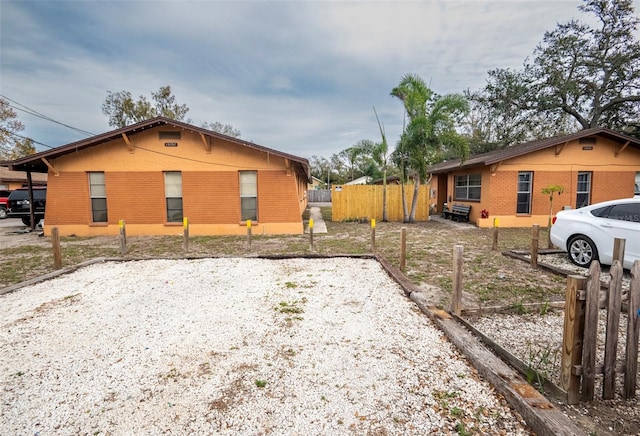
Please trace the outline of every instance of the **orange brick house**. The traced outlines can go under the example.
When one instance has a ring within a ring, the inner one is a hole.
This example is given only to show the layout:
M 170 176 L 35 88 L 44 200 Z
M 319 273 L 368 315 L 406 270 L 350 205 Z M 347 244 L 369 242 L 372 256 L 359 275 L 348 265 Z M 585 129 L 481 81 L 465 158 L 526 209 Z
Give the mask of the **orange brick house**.
M 550 208 L 549 196 L 542 193 L 542 189 L 551 185 L 561 185 L 565 193 L 553 195 L 553 213 L 565 207 L 575 208 L 607 200 L 634 197 L 634 184 L 640 179 L 640 140 L 603 128 L 594 128 L 563 136 L 516 145 L 473 156 L 463 162 L 459 159 L 443 162 L 430 167 L 432 196 L 437 202 L 437 211 L 441 213 L 444 203 L 471 205 L 470 221 L 480 227 L 491 227 L 496 217 L 501 227 L 528 227 L 534 224 L 547 227 Z M 482 210 L 488 212 L 488 218 L 481 218 Z
M 309 162 L 305 159 L 164 117 L 159 117 L 6 163 L 13 170 L 48 173 L 47 201 L 45 215 L 45 234 L 49 234 L 52 227 L 57 227 L 61 235 L 95 236 L 119 234 L 119 220 L 125 220 L 127 235 L 182 235 L 183 218 L 187 218 L 191 235 L 245 234 L 247 220 L 251 220 L 253 234 L 303 234 L 302 213 L 307 205 L 307 185 L 311 179 Z

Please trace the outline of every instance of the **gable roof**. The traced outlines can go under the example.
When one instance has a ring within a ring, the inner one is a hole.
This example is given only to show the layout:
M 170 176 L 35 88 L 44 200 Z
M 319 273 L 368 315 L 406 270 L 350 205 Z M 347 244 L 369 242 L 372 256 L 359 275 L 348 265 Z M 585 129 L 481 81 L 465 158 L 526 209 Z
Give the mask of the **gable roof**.
M 0 162 L 0 165 L 8 167 L 12 170 L 48 173 L 48 167 L 44 160 L 54 159 L 64 155 L 122 138 L 124 134 L 129 137 L 154 128 L 165 125 L 223 140 L 234 143 L 238 145 L 281 157 L 297 164 L 297 172 L 304 176 L 309 183 L 311 177 L 309 163 L 307 159 L 265 147 L 260 145 L 189 124 L 164 117 L 156 117 L 148 120 L 78 141 L 11 161 Z
M 604 128 L 594 128 L 584 130 L 571 134 L 554 137 L 506 147 L 501 149 L 475 155 L 464 161 L 460 159 L 456 159 L 439 163 L 429 167 L 430 174 L 439 174 L 446 173 L 453 170 L 491 165 L 512 158 L 517 157 L 548 148 L 564 144 L 571 141 L 587 137 L 596 136 L 601 136 L 607 138 L 625 145 L 640 149 L 640 141 L 639 139 Z

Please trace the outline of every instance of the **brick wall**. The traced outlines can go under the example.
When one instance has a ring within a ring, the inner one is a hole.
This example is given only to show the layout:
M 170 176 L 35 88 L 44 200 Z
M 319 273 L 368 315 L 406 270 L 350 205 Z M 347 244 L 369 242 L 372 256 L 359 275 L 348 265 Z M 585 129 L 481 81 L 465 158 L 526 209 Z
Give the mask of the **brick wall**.
M 184 216 L 189 218 L 190 223 L 197 224 L 202 223 L 219 224 L 240 222 L 239 176 L 237 171 L 228 171 L 224 172 L 183 172 L 183 200 Z
M 61 173 L 57 176 L 52 175 L 48 178 L 47 201 L 45 212 L 45 222 L 53 224 L 69 224 L 86 223 L 91 222 L 91 208 L 89 198 L 89 185 L 86 173 L 82 172 L 71 172 L 69 173 Z M 54 192 L 62 193 L 62 195 L 50 195 Z
M 115 224 L 121 219 L 125 220 L 127 224 L 148 224 L 166 221 L 164 189 L 164 176 L 162 172 L 152 171 L 144 172 L 105 172 L 105 177 L 109 223 Z
M 299 201 L 294 200 L 298 198 L 296 178 L 294 174 L 287 176 L 285 170 L 281 171 L 258 171 L 258 222 L 292 222 L 301 219 L 300 214 Z

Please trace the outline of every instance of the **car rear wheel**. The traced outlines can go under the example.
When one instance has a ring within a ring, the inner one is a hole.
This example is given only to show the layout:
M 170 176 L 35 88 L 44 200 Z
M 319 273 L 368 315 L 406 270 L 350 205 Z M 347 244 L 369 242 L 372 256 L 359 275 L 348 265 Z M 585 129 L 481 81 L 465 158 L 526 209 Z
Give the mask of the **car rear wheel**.
M 7 212 L 5 208 L 4 207 L 0 207 L 0 219 L 5 219 L 7 216 Z
M 22 217 L 21 219 L 24 225 L 26 226 L 30 226 L 31 224 L 31 222 L 30 217 Z
M 570 259 L 576 265 L 583 267 L 589 267 L 593 260 L 598 260 L 598 254 L 597 249 L 593 241 L 587 237 L 582 235 L 578 235 L 571 238 L 568 244 L 568 251 Z

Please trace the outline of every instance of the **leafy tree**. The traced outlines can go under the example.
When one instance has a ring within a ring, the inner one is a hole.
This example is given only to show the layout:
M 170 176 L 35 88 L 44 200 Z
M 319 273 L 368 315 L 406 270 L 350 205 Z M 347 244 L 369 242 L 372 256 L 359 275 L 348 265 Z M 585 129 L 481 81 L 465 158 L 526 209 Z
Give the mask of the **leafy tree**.
M 522 70 L 498 69 L 490 71 L 487 86 L 480 92 L 472 95 L 473 99 L 483 106 L 495 123 L 492 139 L 504 144 L 596 127 L 606 127 L 640 137 L 640 45 L 635 36 L 640 20 L 636 15 L 631 0 L 585 0 L 578 10 L 594 15 L 597 20 L 597 26 L 591 26 L 577 19 L 557 25 L 556 29 L 545 33 L 543 40 L 534 51 L 532 61 L 525 61 Z
M 350 180 L 352 180 L 365 174 L 364 173 L 363 169 L 369 164 L 368 157 L 370 157 L 373 149 L 373 142 L 366 139 L 364 139 L 359 141 L 354 145 L 338 153 L 338 158 L 343 161 L 349 170 Z
M 453 152 L 465 160 L 469 153 L 468 142 L 456 129 L 458 123 L 467 112 L 469 107 L 466 98 L 459 94 L 451 94 L 443 96 L 439 96 L 426 86 L 425 82 L 418 75 L 406 74 L 401 80 L 399 85 L 392 90 L 391 95 L 400 99 L 403 103 L 409 122 L 402 134 L 400 142 L 396 150 L 396 160 L 401 167 L 411 169 L 414 180 L 414 192 L 411 209 L 408 218 L 408 222 L 415 222 L 419 189 L 420 184 L 426 179 L 428 166 L 441 161 L 444 153 Z
M 348 173 L 348 169 L 345 165 L 339 154 L 333 154 L 330 159 L 331 165 L 331 178 L 333 182 L 337 184 L 341 184 L 347 181 Z
M 313 176 L 321 180 L 327 184 L 327 190 L 331 183 L 331 163 L 328 159 L 324 157 L 320 157 L 316 155 L 312 155 L 309 160 L 311 172 L 312 176 Z
M 218 121 L 213 122 L 204 122 L 202 125 L 203 128 L 232 137 L 239 138 L 241 137 L 241 132 L 230 124 L 224 124 Z
M 32 139 L 21 136 L 18 132 L 24 131 L 24 126 L 17 118 L 17 114 L 11 107 L 8 101 L 0 97 L 0 160 L 12 160 L 32 154 L 36 152 Z
M 109 117 L 109 125 L 118 128 L 124 127 L 158 116 L 162 116 L 180 121 L 185 121 L 190 122 L 190 120 L 185 120 L 185 116 L 189 109 L 186 105 L 180 105 L 177 103 L 174 95 L 172 95 L 170 86 L 163 86 L 158 91 L 151 94 L 152 102 L 151 102 L 141 95 L 137 101 L 134 101 L 130 92 L 126 91 L 115 92 L 107 91 L 107 97 L 102 105 L 102 112 Z

